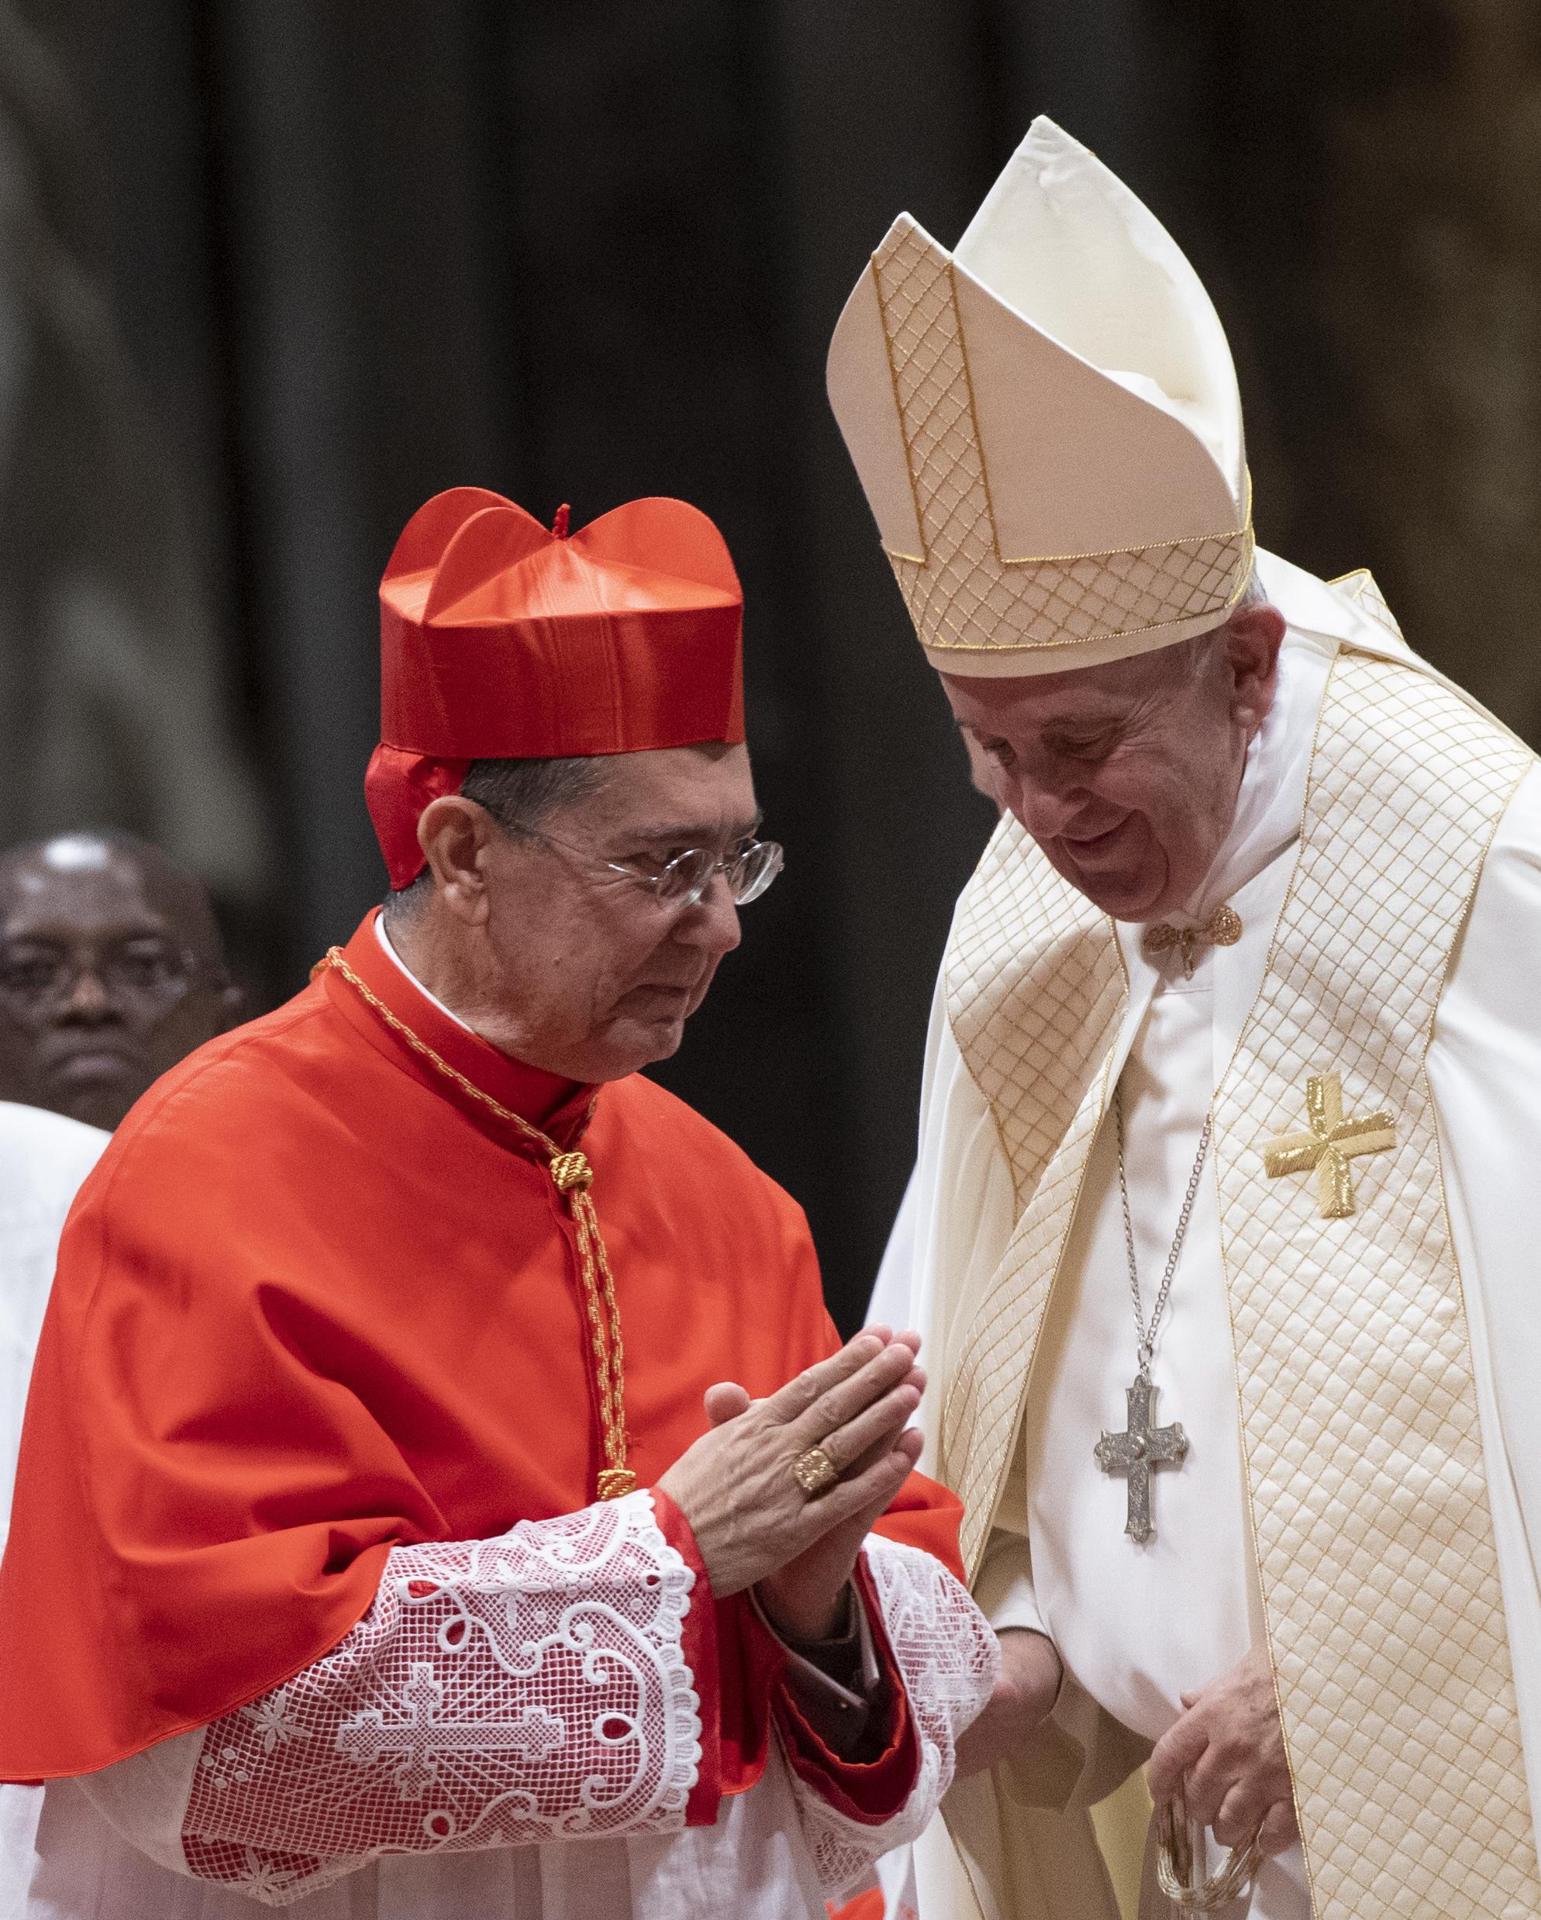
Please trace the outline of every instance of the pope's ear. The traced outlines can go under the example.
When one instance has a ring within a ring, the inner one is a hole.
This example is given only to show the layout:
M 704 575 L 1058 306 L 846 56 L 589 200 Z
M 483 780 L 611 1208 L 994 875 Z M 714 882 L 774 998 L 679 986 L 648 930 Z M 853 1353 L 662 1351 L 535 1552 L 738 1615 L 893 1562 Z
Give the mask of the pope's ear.
M 423 810 L 418 823 L 418 842 L 432 874 L 435 893 L 446 908 L 468 924 L 481 924 L 487 915 L 486 851 L 499 829 L 486 809 L 456 793 L 435 799 Z
M 1278 658 L 1287 625 L 1283 616 L 1270 602 L 1256 602 L 1238 609 L 1226 627 L 1226 652 L 1232 675 L 1232 715 L 1250 737 L 1258 731 L 1271 708 L 1276 691 Z

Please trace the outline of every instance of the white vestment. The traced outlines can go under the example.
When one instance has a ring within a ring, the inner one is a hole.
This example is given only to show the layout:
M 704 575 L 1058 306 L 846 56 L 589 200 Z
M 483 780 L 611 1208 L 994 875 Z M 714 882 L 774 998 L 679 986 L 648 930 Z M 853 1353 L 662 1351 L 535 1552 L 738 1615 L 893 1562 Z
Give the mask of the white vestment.
M 1139 1548 L 1124 1536 L 1126 1480 L 1100 1471 L 1092 1452 L 1101 1431 L 1120 1431 L 1137 1355 L 1112 1123 L 1098 1134 L 1035 1360 L 1013 1471 L 975 1588 L 994 1624 L 1036 1627 L 1053 1638 L 1074 1684 L 1125 1727 L 1152 1743 L 1180 1716 L 1180 1698 L 1228 1671 L 1261 1635 L 1261 1604 L 1240 1449 L 1235 1358 L 1212 1168 L 1202 1176 L 1153 1362 L 1159 1421 L 1181 1421 L 1190 1445 L 1184 1462 L 1155 1472 L 1152 1542 Z M 1503 816 L 1440 999 L 1428 1060 L 1451 1231 L 1463 1279 L 1483 1446 L 1532 1805 L 1541 1781 L 1541 1593 L 1531 1541 L 1541 1538 L 1541 1312 L 1536 1311 L 1541 1205 L 1541 771 L 1531 768 Z M 1338 642 L 1330 595 L 1311 577 L 1260 554 L 1262 585 L 1289 620 L 1276 705 L 1250 751 L 1234 826 L 1191 910 L 1196 921 L 1228 901 L 1244 924 L 1234 947 L 1200 947 L 1189 980 L 1176 950 L 1157 963 L 1143 955 L 1138 926 L 1116 928 L 1130 996 L 1111 1065 L 1122 1070 L 1130 1208 L 1145 1310 L 1149 1314 L 1171 1246 L 1207 1111 L 1258 993 L 1294 863 L 1318 707 Z M 989 1106 L 961 1059 L 940 991 L 929 1034 L 918 1168 L 874 1308 L 947 1349 L 950 1305 L 996 1270 L 1016 1222 L 1013 1180 Z M 1250 1899 L 1226 1908 L 1227 1920 L 1308 1920 L 1312 1910 L 1299 1847 L 1263 1868 Z M 939 1821 L 918 1850 L 923 1920 L 972 1911 Z M 1148 1892 L 1147 1912 L 1165 1913 L 1166 1903 Z
M 6 1537 L 23 1412 L 33 1356 L 54 1272 L 59 1236 L 74 1195 L 106 1145 L 109 1135 L 58 1114 L 0 1101 L 0 1551 Z M 42 1795 L 37 1789 L 0 1785 L 0 1920 L 11 1920 L 19 1911 Z
M 108 1142 L 108 1134 L 52 1112 L 0 1101 L 0 1551 L 8 1530 L 12 1488 L 26 1394 L 33 1356 L 52 1281 L 61 1229 L 76 1192 Z

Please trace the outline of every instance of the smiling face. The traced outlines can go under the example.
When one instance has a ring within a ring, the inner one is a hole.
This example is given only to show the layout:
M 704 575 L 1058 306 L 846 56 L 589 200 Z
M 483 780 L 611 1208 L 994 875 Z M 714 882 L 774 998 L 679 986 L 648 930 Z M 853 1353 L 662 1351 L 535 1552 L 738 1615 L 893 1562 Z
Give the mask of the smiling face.
M 634 875 L 612 871 L 611 861 L 654 871 L 683 850 L 700 847 L 724 856 L 756 831 L 758 817 L 747 752 L 743 746 L 700 746 L 616 755 L 607 763 L 598 789 L 550 814 L 529 835 L 509 835 L 480 806 L 457 795 L 436 801 L 424 812 L 420 835 L 433 872 L 433 893 L 422 913 L 391 929 L 391 939 L 418 977 L 484 1038 L 519 1060 L 575 1080 L 593 1083 L 616 1079 L 676 1052 L 688 1017 L 702 1004 L 719 962 L 740 940 L 738 915 L 724 877 L 717 874 L 695 906 L 668 906 Z
M 1223 842 L 1234 812 L 1248 744 L 1271 707 L 1284 621 L 1273 607 L 1258 602 L 1241 609 L 1225 627 L 1198 639 L 1084 670 L 1008 679 L 941 675 L 956 720 L 991 760 L 993 794 L 1035 840 L 1055 869 L 1096 905 L 1117 919 L 1145 921 L 1175 910 L 1197 891 Z
M 225 974 L 218 933 L 199 885 L 153 849 L 123 837 L 78 833 L 0 857 L 0 1095 L 111 1129 L 153 1080 L 233 1022 L 239 1001 Z

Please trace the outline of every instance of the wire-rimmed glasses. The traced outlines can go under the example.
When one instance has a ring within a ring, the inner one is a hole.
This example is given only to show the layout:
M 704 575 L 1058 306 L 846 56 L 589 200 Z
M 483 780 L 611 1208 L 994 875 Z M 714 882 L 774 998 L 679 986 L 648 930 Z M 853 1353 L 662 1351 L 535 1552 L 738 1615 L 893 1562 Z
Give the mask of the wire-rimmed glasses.
M 748 839 L 723 856 L 703 847 L 683 850 L 662 863 L 601 860 L 603 868 L 651 888 L 660 904 L 672 911 L 687 911 L 701 902 L 718 873 L 725 878 L 734 906 L 745 906 L 765 893 L 784 866 L 784 849 L 778 842 Z M 530 835 L 581 857 L 595 857 L 537 828 Z

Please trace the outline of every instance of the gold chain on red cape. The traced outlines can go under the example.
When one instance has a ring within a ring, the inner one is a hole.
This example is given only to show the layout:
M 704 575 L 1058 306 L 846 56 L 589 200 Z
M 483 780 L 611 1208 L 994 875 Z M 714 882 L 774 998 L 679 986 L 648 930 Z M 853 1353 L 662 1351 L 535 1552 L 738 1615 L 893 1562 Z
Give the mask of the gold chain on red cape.
M 341 949 L 333 945 L 314 971 L 333 967 L 394 1033 L 460 1090 L 512 1126 L 546 1154 L 553 1183 L 566 1200 L 575 1225 L 585 1309 L 589 1325 L 593 1360 L 591 1382 L 599 1415 L 605 1462 L 597 1477 L 596 1492 L 600 1499 L 616 1499 L 636 1489 L 636 1477 L 626 1464 L 628 1445 L 624 1403 L 624 1352 L 621 1323 L 613 1278 L 591 1194 L 592 1168 L 583 1152 L 564 1150 L 545 1133 L 493 1098 L 431 1048 L 369 988 L 348 964 Z

